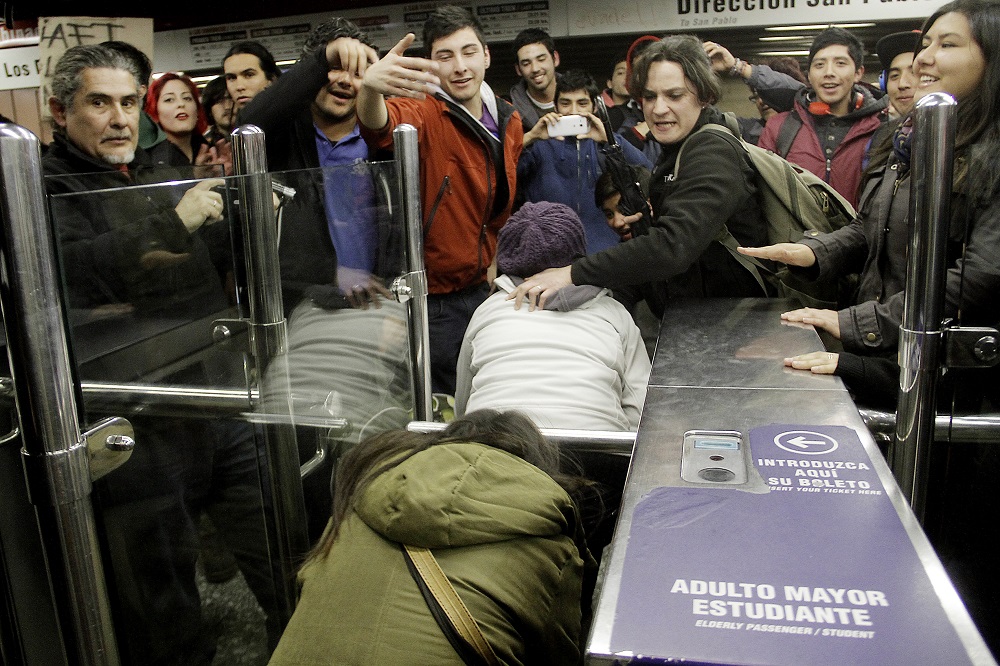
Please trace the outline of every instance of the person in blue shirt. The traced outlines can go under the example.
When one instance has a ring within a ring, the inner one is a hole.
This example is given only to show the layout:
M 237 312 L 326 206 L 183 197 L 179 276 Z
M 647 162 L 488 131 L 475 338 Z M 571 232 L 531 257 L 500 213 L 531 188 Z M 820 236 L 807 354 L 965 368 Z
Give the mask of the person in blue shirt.
M 239 123 L 252 123 L 264 130 L 268 164 L 274 180 L 294 190 L 294 196 L 285 195 L 279 211 L 279 258 L 283 303 L 287 316 L 287 352 L 270 362 L 260 382 L 260 409 L 299 418 L 344 418 L 349 425 L 343 431 L 328 434 L 320 428 L 298 428 L 297 439 L 301 461 L 309 459 L 321 443 L 332 452 L 304 481 L 303 490 L 308 526 L 313 537 L 320 535 L 330 512 L 330 483 L 335 453 L 385 429 L 405 427 L 412 405 L 407 349 L 406 306 L 393 300 L 384 284 L 402 271 L 402 234 L 378 193 L 388 189 L 384 171 L 367 163 L 378 158 L 360 136 L 356 113 L 356 95 L 364 65 L 378 59 L 373 40 L 353 23 L 343 18 L 332 18 L 316 26 L 303 45 L 300 60 L 239 111 Z
M 619 241 L 618 234 L 609 227 L 604 215 L 594 201 L 595 184 L 602 173 L 604 156 L 598 148 L 608 140 L 603 124 L 594 114 L 596 99 L 601 92 L 592 77 L 584 71 L 571 70 L 564 73 L 557 84 L 555 101 L 556 111 L 544 115 L 524 137 L 524 148 L 518 164 L 518 187 L 523 200 L 534 203 L 545 201 L 564 204 L 575 210 L 583 222 L 586 232 L 588 254 L 616 245 Z M 561 116 L 578 115 L 588 118 L 589 128 L 586 133 L 575 136 L 550 136 L 550 129 Z M 652 165 L 640 151 L 619 137 L 628 163 L 652 170 Z
M 279 252 L 286 311 L 305 298 L 324 308 L 364 307 L 388 295 L 380 277 L 399 272 L 390 262 L 385 229 L 379 229 L 375 182 L 368 168 L 349 169 L 374 157 L 359 133 L 354 102 L 361 78 L 341 66 L 341 60 L 363 51 L 372 59 L 378 56 L 372 39 L 351 22 L 342 18 L 333 18 L 317 26 L 305 41 L 299 62 L 263 90 L 239 112 L 239 122 L 254 124 L 265 131 L 268 165 L 273 172 L 313 169 L 282 176 L 297 193 L 281 210 Z M 314 170 L 323 167 L 322 176 Z

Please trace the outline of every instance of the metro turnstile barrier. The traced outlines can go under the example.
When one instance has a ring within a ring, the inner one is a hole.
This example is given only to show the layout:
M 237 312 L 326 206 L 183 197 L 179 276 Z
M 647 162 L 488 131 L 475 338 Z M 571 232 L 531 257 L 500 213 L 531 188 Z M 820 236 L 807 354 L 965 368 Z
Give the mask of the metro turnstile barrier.
M 0 168 L 2 172 L 3 272 L 3 308 L 9 358 L 15 382 L 24 467 L 30 495 L 39 522 L 62 631 L 63 655 L 75 664 L 115 664 L 119 662 L 90 496 L 91 488 L 88 436 L 80 431 L 74 396 L 66 324 L 60 302 L 55 253 L 42 185 L 40 144 L 36 136 L 17 125 L 0 124 Z M 115 435 L 105 432 L 107 449 L 129 451 L 133 441 L 121 430 Z M 94 446 L 100 435 L 94 432 Z
M 321 414 L 292 414 L 265 404 L 262 389 L 241 383 L 187 383 L 172 377 L 189 362 L 182 350 L 192 350 L 201 364 L 229 354 L 237 366 L 249 343 L 255 361 L 237 372 L 257 381 L 282 359 L 287 343 L 277 275 L 271 190 L 271 178 L 263 162 L 263 135 L 250 128 L 238 129 L 235 144 L 236 164 L 245 175 L 227 178 L 223 196 L 231 222 L 237 219 L 244 225 L 235 229 L 247 253 L 245 271 L 251 280 L 237 284 L 241 302 L 228 311 L 186 322 L 178 315 L 158 327 L 138 316 L 150 335 L 130 340 L 127 333 L 107 336 L 109 344 L 79 357 L 76 343 L 72 355 L 80 368 L 89 363 L 87 376 L 96 377 L 58 390 L 56 408 L 43 394 L 25 393 L 20 381 L 29 376 L 33 388 L 60 374 L 49 368 L 60 360 L 67 343 L 49 340 L 53 331 L 65 333 L 65 324 L 37 326 L 6 298 L 24 277 L 50 280 L 42 287 L 28 287 L 30 304 L 47 316 L 63 312 L 54 266 L 43 271 L 38 265 L 54 228 L 43 216 L 50 203 L 42 192 L 37 139 L 19 128 L 4 128 L 2 133 L 5 198 L 4 219 L 29 216 L 19 222 L 35 235 L 17 243 L 5 236 L 5 311 L 12 334 L 7 348 L 19 360 L 29 346 L 51 352 L 44 370 L 28 375 L 15 366 L 15 380 L 0 381 L 0 390 L 8 400 L 16 395 L 20 408 L 40 407 L 39 427 L 64 431 L 63 421 L 52 426 L 51 417 L 66 414 L 75 392 L 84 399 L 76 408 L 96 413 L 114 413 L 116 407 L 147 421 L 164 417 L 204 424 L 249 422 L 268 450 L 269 470 L 259 481 L 269 484 L 265 505 L 278 541 L 260 539 L 259 549 L 272 549 L 273 578 L 285 618 L 295 605 L 294 570 L 310 542 L 301 528 L 303 516 L 293 428 L 322 429 L 329 437 L 352 427 L 348 419 L 338 416 L 336 400 Z M 115 634 L 103 585 L 111 565 L 102 571 L 97 541 L 78 529 L 88 523 L 72 515 L 89 512 L 86 439 L 90 445 L 89 474 L 111 469 L 115 456 L 126 460 L 130 443 L 126 424 L 117 421 L 99 434 L 102 447 L 95 447 L 96 432 L 78 435 L 65 448 L 25 462 L 34 501 L 46 537 L 54 591 L 52 627 L 40 622 L 48 607 L 37 595 L 30 612 L 3 616 L 22 623 L 21 635 L 44 632 L 45 653 L 28 646 L 23 650 L 27 663 L 115 663 Z M 418 394 L 420 405 L 400 409 L 419 418 L 429 418 L 430 398 L 426 348 L 426 280 L 424 276 L 419 199 L 399 202 L 400 193 L 414 190 L 420 176 L 415 141 L 407 148 L 407 130 L 415 139 L 415 130 L 405 127 L 396 131 L 397 162 L 356 165 L 350 170 L 301 174 L 313 184 L 330 177 L 350 188 L 349 179 L 378 172 L 379 212 L 389 211 L 395 229 L 405 220 L 411 227 L 409 263 L 395 290 L 415 321 L 409 321 L 410 345 L 406 345 L 406 326 L 401 326 L 404 351 L 408 347 L 417 360 L 396 365 L 406 384 L 404 401 Z M 161 186 L 128 184 L 138 197 L 180 197 L 192 182 L 172 181 Z M 63 210 L 118 194 L 105 184 L 90 191 L 60 195 Z M 94 580 L 64 581 L 60 557 L 78 558 Z M 8 452 L 10 437 L 30 437 L 26 457 L 42 442 L 29 422 L 0 442 Z M 116 332 L 122 309 L 103 324 L 96 318 L 84 334 Z M 6 567 L 8 572 L 30 566 L 45 586 L 46 567 L 41 558 Z M 28 597 L 10 592 L 10 587 L 25 587 L 19 578 L 2 587 L 18 606 Z M 25 167 L 11 151 L 26 153 L 36 162 L 34 168 Z M 21 639 L 7 640 L 9 626 L 2 631 L 4 653 Z M 10 143 L 10 138 L 34 142 L 31 151 Z M 368 421 L 355 437 L 377 432 Z M 20 556 L 0 545 L 0 559 Z M 52 510 L 44 502 L 50 489 L 57 502 Z M 68 494 L 55 495 L 56 487 L 69 481 Z M 29 333 L 15 335 L 23 322 L 34 327 Z M 156 356 L 166 349 L 171 355 L 164 365 Z M 81 311 L 69 311 L 76 327 Z M 280 195 L 292 199 L 295 190 L 284 189 Z M 33 519 L 22 526 L 33 533 Z M 55 294 L 53 303 L 38 297 Z M 57 473 L 51 483 L 44 471 Z M 51 637 L 65 637 L 65 646 Z
M 782 323 L 779 316 L 793 305 L 780 299 L 711 299 L 674 302 L 664 318 L 622 505 L 587 646 L 588 664 L 668 663 L 731 664 L 994 664 L 993 660 L 898 487 L 839 378 L 785 369 L 782 358 L 823 348 L 812 328 Z M 743 481 L 727 474 L 730 469 L 743 470 Z

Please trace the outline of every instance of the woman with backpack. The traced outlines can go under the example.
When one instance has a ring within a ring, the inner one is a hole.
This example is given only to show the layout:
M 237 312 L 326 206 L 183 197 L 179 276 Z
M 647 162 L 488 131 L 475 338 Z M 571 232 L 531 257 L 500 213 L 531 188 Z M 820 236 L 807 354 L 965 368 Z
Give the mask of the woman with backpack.
M 300 571 L 301 597 L 270 664 L 377 664 L 382 665 L 490 663 L 580 664 L 585 633 L 584 587 L 592 588 L 596 565 L 585 544 L 576 504 L 570 493 L 585 482 L 559 474 L 560 455 L 557 446 L 544 438 L 528 418 L 518 413 L 481 410 L 467 414 L 436 435 L 391 430 L 352 448 L 338 463 L 332 516 L 326 531 Z M 445 617 L 436 617 L 433 598 L 446 601 L 455 592 L 482 633 L 481 659 L 469 653 L 462 633 Z M 420 571 L 440 566 L 440 585 Z
M 786 263 L 804 278 L 825 279 L 854 272 L 862 274 L 855 305 L 839 311 L 805 308 L 782 314 L 784 320 L 811 324 L 840 340 L 846 353 L 816 352 L 785 360 L 787 366 L 820 374 L 835 374 L 842 377 L 861 402 L 876 406 L 895 405 L 899 373 L 895 361 L 903 309 L 909 226 L 911 119 L 906 119 L 898 124 L 891 143 L 886 141 L 872 157 L 862 190 L 860 213 L 851 225 L 832 233 L 771 246 L 739 249 L 746 255 Z M 958 103 L 946 288 L 945 317 L 961 316 L 964 325 L 995 325 L 1000 317 L 1000 204 L 996 196 L 1000 186 L 1000 169 L 995 158 L 1000 151 L 1000 0 L 955 0 L 936 11 L 924 24 L 920 46 L 913 62 L 917 99 L 935 91 L 953 95 Z
M 651 225 L 640 224 L 641 212 L 627 218 L 634 237 L 614 247 L 577 259 L 568 266 L 552 268 L 527 278 L 510 296 L 518 306 L 526 297 L 530 309 L 543 306 L 560 288 L 571 285 L 594 285 L 627 292 L 632 300 L 643 295 L 658 318 L 670 296 L 767 296 L 759 281 L 717 239 L 727 228 L 740 245 L 765 244 L 768 234 L 758 201 L 755 169 L 737 137 L 714 132 L 696 132 L 703 124 L 724 124 L 723 114 L 713 105 L 721 98 L 721 89 L 701 42 L 692 35 L 674 35 L 652 44 L 634 61 L 629 91 L 640 103 L 651 134 L 663 148 L 650 181 L 650 198 L 653 213 Z M 683 146 L 683 159 L 675 174 L 675 159 Z

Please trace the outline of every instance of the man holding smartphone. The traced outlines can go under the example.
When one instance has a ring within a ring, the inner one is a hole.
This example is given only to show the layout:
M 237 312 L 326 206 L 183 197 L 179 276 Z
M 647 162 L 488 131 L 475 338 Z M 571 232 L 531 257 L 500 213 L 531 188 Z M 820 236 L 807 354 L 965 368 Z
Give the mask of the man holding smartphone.
M 519 191 L 525 201 L 532 202 L 546 201 L 565 204 L 575 210 L 583 222 L 587 238 L 587 252 L 592 253 L 617 244 L 620 238 L 608 225 L 603 214 L 594 201 L 595 184 L 605 168 L 599 146 L 608 140 L 603 124 L 594 114 L 596 99 L 600 91 L 591 75 L 579 70 L 569 70 L 561 76 L 556 88 L 555 111 L 544 115 L 524 137 L 524 145 L 517 171 Z M 628 163 L 652 170 L 652 165 L 642 153 L 624 140 L 620 140 Z

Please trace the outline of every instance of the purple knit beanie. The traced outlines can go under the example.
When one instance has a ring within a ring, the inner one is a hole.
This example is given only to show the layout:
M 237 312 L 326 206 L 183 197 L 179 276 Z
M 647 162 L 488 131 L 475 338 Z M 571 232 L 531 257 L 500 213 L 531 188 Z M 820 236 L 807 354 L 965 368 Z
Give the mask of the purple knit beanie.
M 586 254 L 586 241 L 584 228 L 576 212 L 564 204 L 546 202 L 526 203 L 511 216 L 499 233 L 497 253 L 498 273 L 526 278 L 548 268 L 566 266 L 574 260 Z

